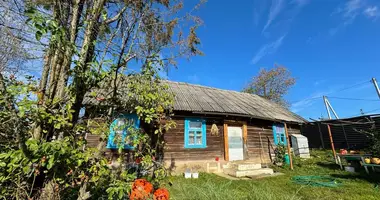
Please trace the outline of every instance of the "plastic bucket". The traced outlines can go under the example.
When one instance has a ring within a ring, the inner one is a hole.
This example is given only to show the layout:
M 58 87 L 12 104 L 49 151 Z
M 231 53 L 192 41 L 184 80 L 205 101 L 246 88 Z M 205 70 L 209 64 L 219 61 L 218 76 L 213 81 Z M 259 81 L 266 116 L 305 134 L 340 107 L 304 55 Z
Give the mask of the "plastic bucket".
M 284 161 L 286 164 L 290 164 L 290 159 L 288 154 L 285 154 L 284 157 Z

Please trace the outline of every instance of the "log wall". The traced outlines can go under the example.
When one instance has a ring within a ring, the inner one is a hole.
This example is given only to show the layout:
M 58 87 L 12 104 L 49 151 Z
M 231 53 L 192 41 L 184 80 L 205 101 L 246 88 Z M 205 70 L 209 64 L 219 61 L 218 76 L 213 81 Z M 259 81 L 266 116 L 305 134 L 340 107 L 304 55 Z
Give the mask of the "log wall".
M 223 123 L 221 120 L 211 119 L 206 119 L 206 138 L 207 148 L 198 148 L 190 149 L 184 148 L 184 122 L 185 118 L 176 118 L 173 120 L 177 123 L 176 128 L 171 129 L 166 133 L 164 135 L 164 139 L 166 144 L 164 151 L 164 159 L 172 161 L 191 161 L 198 160 L 196 161 L 205 160 L 215 160 L 216 156 L 223 160 L 224 154 L 223 129 Z M 214 123 L 216 124 L 219 130 L 219 133 L 215 135 L 211 135 L 211 128 Z

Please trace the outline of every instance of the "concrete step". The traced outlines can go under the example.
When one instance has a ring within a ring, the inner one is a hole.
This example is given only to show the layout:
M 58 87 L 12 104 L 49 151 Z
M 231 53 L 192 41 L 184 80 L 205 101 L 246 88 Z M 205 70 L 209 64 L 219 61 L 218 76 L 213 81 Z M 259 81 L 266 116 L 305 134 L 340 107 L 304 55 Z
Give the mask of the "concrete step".
M 273 169 L 268 168 L 264 168 L 249 170 L 240 171 L 236 169 L 231 169 L 231 168 L 229 169 L 224 169 L 224 173 L 234 177 L 241 177 L 252 176 L 269 175 L 274 174 Z
M 254 162 L 242 161 L 238 161 L 234 162 L 230 162 L 223 166 L 223 168 L 232 169 L 236 169 L 240 171 L 249 170 L 259 169 L 263 167 L 262 166 L 261 163 Z
M 217 162 L 219 163 L 213 162 L 208 162 L 207 165 L 207 172 L 210 173 L 217 173 L 221 172 L 221 163 Z

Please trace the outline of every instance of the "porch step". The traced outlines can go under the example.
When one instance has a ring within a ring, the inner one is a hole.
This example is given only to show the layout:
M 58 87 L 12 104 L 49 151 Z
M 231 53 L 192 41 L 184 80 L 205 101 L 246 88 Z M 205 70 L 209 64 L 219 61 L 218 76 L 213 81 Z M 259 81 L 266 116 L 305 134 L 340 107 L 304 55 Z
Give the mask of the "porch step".
M 241 171 L 250 170 L 261 169 L 262 167 L 263 166 L 259 163 L 253 162 L 249 162 L 245 161 L 241 162 L 237 161 L 238 162 L 232 162 L 228 163 L 226 167 L 224 168 L 235 169 Z
M 273 169 L 267 168 L 261 168 L 257 169 L 245 170 L 242 171 L 237 169 L 231 168 L 226 168 L 225 170 L 224 168 L 224 173 L 234 177 L 238 177 L 255 176 L 266 175 L 270 175 L 274 173 Z

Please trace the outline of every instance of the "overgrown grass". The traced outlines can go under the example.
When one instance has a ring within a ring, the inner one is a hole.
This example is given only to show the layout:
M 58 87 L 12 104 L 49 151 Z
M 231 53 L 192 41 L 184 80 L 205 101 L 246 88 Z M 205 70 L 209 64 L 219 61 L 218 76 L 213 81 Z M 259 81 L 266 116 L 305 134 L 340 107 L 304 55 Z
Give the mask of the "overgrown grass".
M 171 195 L 171 199 L 192 199 L 196 200 L 237 199 L 305 199 L 363 199 L 367 200 L 374 199 L 380 199 L 380 190 L 376 186 L 380 181 L 380 176 L 377 174 L 366 175 L 364 171 L 357 173 L 350 173 L 340 170 L 338 165 L 334 162 L 330 152 L 324 151 L 311 151 L 312 158 L 304 161 L 298 160 L 295 161 L 295 167 L 294 172 L 288 169 L 276 168 L 274 170 L 286 173 L 284 175 L 253 180 L 231 180 L 212 174 L 201 173 L 199 179 L 185 179 L 182 177 L 172 177 L 172 186 L 168 187 Z M 291 177 L 299 175 L 328 175 L 335 178 L 343 183 L 340 187 L 329 188 L 327 187 L 319 187 L 304 185 L 300 185 L 292 182 Z

